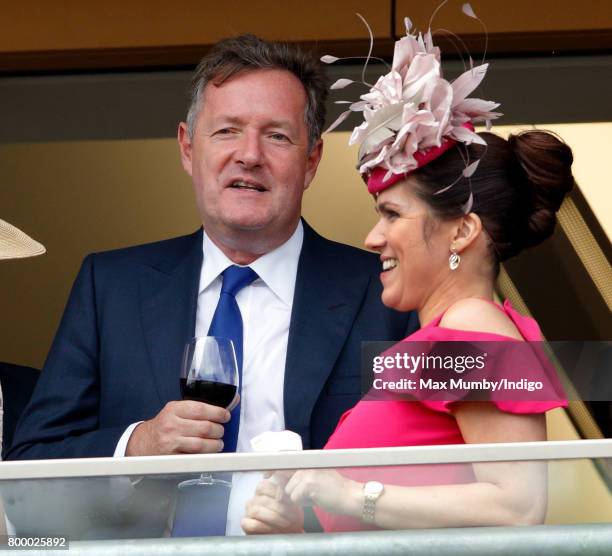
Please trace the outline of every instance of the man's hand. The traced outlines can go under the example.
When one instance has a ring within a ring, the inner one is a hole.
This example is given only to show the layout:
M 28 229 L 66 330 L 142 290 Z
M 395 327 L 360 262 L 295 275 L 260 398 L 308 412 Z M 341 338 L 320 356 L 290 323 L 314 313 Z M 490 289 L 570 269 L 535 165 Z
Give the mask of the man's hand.
M 223 408 L 196 401 L 184 400 L 169 402 L 154 418 L 139 424 L 134 430 L 128 442 L 126 450 L 126 456 L 214 453 L 220 452 L 223 448 L 223 444 L 224 424 L 230 420 L 230 412 Z

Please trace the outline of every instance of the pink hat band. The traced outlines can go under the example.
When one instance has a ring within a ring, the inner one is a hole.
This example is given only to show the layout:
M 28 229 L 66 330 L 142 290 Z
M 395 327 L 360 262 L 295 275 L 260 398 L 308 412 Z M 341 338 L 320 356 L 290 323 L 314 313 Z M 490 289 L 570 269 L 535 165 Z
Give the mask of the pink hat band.
M 372 194 L 378 193 L 405 179 L 411 173 L 416 169 L 420 168 L 439 157 L 455 145 L 457 141 L 449 137 L 443 139 L 440 145 L 429 149 L 415 152 L 413 156 L 416 161 L 417 165 L 414 169 L 398 174 L 391 174 L 387 180 L 383 180 L 388 170 L 380 166 L 373 169 L 369 174 L 366 181 L 369 193 Z M 469 121 L 462 126 L 474 132 L 474 127 Z

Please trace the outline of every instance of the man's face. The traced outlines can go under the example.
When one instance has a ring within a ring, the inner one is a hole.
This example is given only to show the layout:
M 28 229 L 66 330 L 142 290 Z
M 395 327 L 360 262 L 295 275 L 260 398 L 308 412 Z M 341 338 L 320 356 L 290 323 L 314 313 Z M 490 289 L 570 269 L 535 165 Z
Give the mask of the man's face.
M 321 154 L 322 145 L 320 140 L 310 153 L 308 149 L 308 131 L 305 121 L 306 93 L 300 81 L 288 71 L 274 69 L 249 71 L 237 74 L 219 86 L 209 83 L 205 89 L 192 140 L 183 122 L 178 129 L 183 167 L 192 177 L 197 202 L 206 231 L 218 245 L 260 255 L 283 243 L 292 234 L 299 219 L 303 193 L 313 179 Z

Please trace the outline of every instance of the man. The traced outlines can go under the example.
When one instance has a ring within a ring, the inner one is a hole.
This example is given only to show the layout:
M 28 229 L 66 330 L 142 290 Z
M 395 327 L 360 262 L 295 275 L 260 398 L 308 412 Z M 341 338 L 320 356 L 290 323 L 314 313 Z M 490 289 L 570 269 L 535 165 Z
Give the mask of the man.
M 192 235 L 147 245 L 88 256 L 83 263 L 33 399 L 19 425 L 9 459 L 50 458 L 220 452 L 230 414 L 225 409 L 180 398 L 178 374 L 184 345 L 193 335 L 208 335 L 223 284 L 223 271 L 236 265 L 250 265 L 257 279 L 234 295 L 244 324 L 244 354 L 237 451 L 250 450 L 250 439 L 264 431 L 290 429 L 300 434 L 305 448 L 322 448 L 340 418 L 360 397 L 360 341 L 404 338 L 409 330 L 409 317 L 385 309 L 380 303 L 379 262 L 376 256 L 322 239 L 300 218 L 302 195 L 313 179 L 322 153 L 321 131 L 324 124 L 326 83 L 318 62 L 286 45 L 270 44 L 250 35 L 221 41 L 200 63 L 193 81 L 192 101 L 186 122 L 179 124 L 178 138 L 183 166 L 191 177 L 204 228 Z

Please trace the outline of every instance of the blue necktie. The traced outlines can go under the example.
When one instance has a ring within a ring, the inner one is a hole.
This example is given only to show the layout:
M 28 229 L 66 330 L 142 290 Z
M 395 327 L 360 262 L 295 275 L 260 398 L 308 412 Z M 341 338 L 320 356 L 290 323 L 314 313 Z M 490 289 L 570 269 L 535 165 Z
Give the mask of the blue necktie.
M 225 534 L 230 488 L 221 484 L 202 486 L 193 486 L 179 490 L 172 533 L 172 537 L 203 536 L 219 536 Z M 257 275 L 251 268 L 232 265 L 222 273 L 223 278 L 221 294 L 208 332 L 208 336 L 224 337 L 232 340 L 236 354 L 239 376 L 240 392 L 242 385 L 243 342 L 243 326 L 241 314 L 235 298 L 238 292 L 256 279 Z M 240 417 L 240 403 L 231 411 L 231 421 L 224 426 L 224 452 L 236 452 Z M 217 476 L 216 477 L 231 481 L 231 476 Z
M 257 278 L 257 274 L 249 267 L 234 266 L 229 267 L 222 273 L 223 279 L 221 294 L 208 332 L 208 336 L 224 337 L 232 340 L 235 349 L 238 367 L 240 392 L 242 387 L 243 341 L 243 326 L 241 314 L 235 297 L 240 290 L 250 284 Z M 231 412 L 231 421 L 225 425 L 223 452 L 235 452 L 237 445 L 240 415 L 240 402 Z

